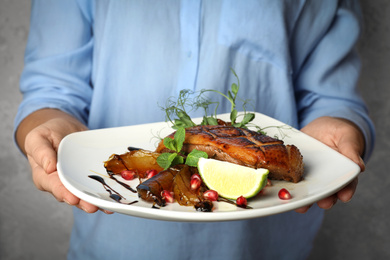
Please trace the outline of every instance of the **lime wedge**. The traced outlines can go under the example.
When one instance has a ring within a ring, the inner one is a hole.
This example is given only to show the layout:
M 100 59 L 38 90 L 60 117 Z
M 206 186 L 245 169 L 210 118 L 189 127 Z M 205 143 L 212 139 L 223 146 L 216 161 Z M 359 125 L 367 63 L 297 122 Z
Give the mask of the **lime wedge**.
M 241 196 L 248 198 L 255 196 L 266 184 L 269 171 L 263 168 L 255 169 L 219 160 L 200 158 L 198 162 L 198 170 L 203 181 L 209 189 L 217 191 L 220 196 L 230 199 L 236 199 Z

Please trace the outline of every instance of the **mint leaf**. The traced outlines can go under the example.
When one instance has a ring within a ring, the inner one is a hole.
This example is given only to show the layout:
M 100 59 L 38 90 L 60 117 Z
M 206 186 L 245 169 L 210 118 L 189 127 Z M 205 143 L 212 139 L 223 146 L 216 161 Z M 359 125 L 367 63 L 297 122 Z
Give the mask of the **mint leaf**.
M 181 150 L 182 149 L 185 138 L 185 128 L 181 127 L 179 128 L 178 128 L 174 136 L 175 151 L 179 153 Z
M 184 162 L 184 158 L 182 156 L 178 155 L 176 155 L 171 163 L 170 167 L 171 166 L 177 165 L 179 164 L 183 164 Z
M 165 147 L 173 151 L 176 151 L 175 141 L 172 139 L 168 137 L 166 137 L 165 139 L 164 137 L 163 143 Z
M 160 167 L 164 168 L 164 170 L 168 169 L 171 165 L 176 156 L 178 156 L 178 154 L 176 153 L 163 153 L 157 158 L 157 162 Z
M 194 149 L 188 155 L 186 159 L 186 164 L 193 167 L 197 167 L 198 162 L 199 158 L 203 157 L 204 158 L 208 158 L 207 152 L 201 151 Z

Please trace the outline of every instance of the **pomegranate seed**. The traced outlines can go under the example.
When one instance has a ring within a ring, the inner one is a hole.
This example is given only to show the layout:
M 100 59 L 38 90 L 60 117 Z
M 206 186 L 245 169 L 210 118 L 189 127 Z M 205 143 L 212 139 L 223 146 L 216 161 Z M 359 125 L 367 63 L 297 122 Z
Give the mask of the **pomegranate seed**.
M 212 190 L 208 190 L 203 193 L 204 198 L 205 198 L 211 201 L 217 201 L 218 199 L 218 193 L 216 191 Z
M 133 180 L 135 178 L 136 174 L 137 173 L 133 170 L 125 170 L 121 172 L 121 177 L 126 180 Z
M 197 179 L 201 180 L 201 178 L 199 174 L 193 174 L 191 177 L 191 181 L 193 179 Z
M 285 200 L 291 199 L 292 196 L 291 195 L 287 189 L 283 188 L 278 192 L 278 195 L 280 199 Z
M 200 188 L 199 187 L 201 186 L 201 180 L 196 178 L 193 178 L 190 182 L 190 186 L 192 190 L 196 190 Z
M 158 171 L 157 173 L 157 170 L 153 169 L 152 170 L 148 170 L 146 171 L 147 177 L 147 179 L 151 178 L 156 175 L 157 175 Z
M 266 187 L 272 186 L 272 184 L 271 180 L 267 179 L 267 182 Z
M 241 196 L 237 198 L 236 202 L 237 206 L 241 207 L 246 208 L 247 204 L 247 199 L 245 197 Z
M 161 195 L 164 200 L 168 203 L 173 203 L 174 201 L 173 192 L 171 192 L 167 190 L 163 190 Z

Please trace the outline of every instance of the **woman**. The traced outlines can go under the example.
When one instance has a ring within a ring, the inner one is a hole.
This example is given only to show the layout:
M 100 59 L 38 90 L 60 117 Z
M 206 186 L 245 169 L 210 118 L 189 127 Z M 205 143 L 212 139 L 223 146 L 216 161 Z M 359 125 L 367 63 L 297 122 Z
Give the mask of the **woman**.
M 151 1 L 81 1 L 33 1 L 30 34 L 26 51 L 25 67 L 21 80 L 21 90 L 25 95 L 15 122 L 17 144 L 29 159 L 35 185 L 41 190 L 50 192 L 59 201 L 74 206 L 74 226 L 68 255 L 70 259 L 142 258 L 152 259 L 304 259 L 309 255 L 313 240 L 321 224 L 324 209 L 329 209 L 339 200 L 346 202 L 351 199 L 356 188 L 357 178 L 336 194 L 320 201 L 314 206 L 309 205 L 291 212 L 251 220 L 215 223 L 188 223 L 155 221 L 110 213 L 75 197 L 61 184 L 56 171 L 56 153 L 60 139 L 73 132 L 108 127 L 163 121 L 165 116 L 157 107 L 183 89 L 216 89 L 224 93 L 234 80 L 229 68 L 233 67 L 241 80 L 240 98 L 253 100 L 255 111 L 263 113 L 298 128 L 350 158 L 364 170 L 363 156 L 367 159 L 372 151 L 374 139 L 374 129 L 364 104 L 356 89 L 360 66 L 354 47 L 360 33 L 359 10 L 355 1 L 226 1 L 177 1 L 168 3 Z M 229 103 L 216 99 L 221 102 L 220 113 L 229 111 Z

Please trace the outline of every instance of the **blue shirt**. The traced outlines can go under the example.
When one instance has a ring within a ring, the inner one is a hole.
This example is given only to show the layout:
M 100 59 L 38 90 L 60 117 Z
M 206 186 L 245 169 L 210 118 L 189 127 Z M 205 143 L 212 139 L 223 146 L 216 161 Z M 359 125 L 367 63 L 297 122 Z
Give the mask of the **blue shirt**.
M 181 89 L 215 89 L 225 93 L 235 79 L 229 68 L 234 69 L 241 80 L 240 99 L 251 99 L 253 106 L 248 109 L 266 114 L 295 127 L 300 128 L 319 116 L 336 116 L 352 120 L 363 131 L 366 142 L 365 157 L 369 156 L 373 148 L 374 130 L 365 106 L 356 88 L 360 67 L 360 63 L 354 48 L 360 32 L 359 10 L 355 1 L 275 1 L 170 1 L 88 1 L 33 1 L 30 30 L 20 87 L 24 96 L 15 121 L 15 128 L 29 113 L 42 108 L 57 108 L 72 114 L 92 129 L 163 121 L 166 115 L 159 108 L 170 96 L 177 96 Z M 290 212 L 273 216 L 243 221 L 212 223 L 192 223 L 164 222 L 131 217 L 119 214 L 107 215 L 102 213 L 88 214 L 74 209 L 74 223 L 69 252 L 70 259 L 248 259 L 303 259 L 309 254 L 314 236 L 322 223 L 323 211 L 314 206 L 305 214 Z M 214 95 L 212 99 L 221 102 L 219 113 L 228 112 L 230 104 Z

